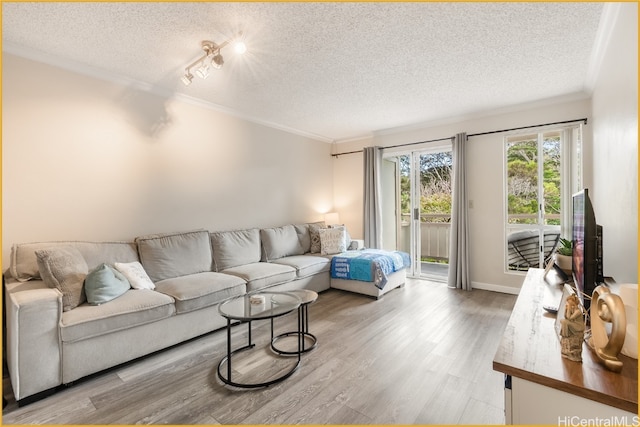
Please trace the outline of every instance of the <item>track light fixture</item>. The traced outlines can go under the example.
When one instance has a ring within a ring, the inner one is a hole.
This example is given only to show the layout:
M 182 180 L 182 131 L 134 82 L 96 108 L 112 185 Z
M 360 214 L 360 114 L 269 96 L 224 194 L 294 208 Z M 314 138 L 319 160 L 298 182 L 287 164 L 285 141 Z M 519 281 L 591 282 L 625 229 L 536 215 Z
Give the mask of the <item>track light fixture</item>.
M 191 73 L 191 69 L 197 66 L 194 74 L 205 80 L 210 74 L 210 68 L 221 69 L 224 63 L 224 59 L 221 53 L 221 49 L 233 42 L 235 52 L 241 54 L 245 53 L 247 49 L 246 46 L 242 40 L 242 33 L 241 33 L 234 39 L 225 41 L 219 45 L 210 41 L 202 41 L 201 46 L 204 54 L 186 67 L 185 72 L 181 79 L 182 82 L 187 86 L 191 84 L 193 79 L 193 74 Z

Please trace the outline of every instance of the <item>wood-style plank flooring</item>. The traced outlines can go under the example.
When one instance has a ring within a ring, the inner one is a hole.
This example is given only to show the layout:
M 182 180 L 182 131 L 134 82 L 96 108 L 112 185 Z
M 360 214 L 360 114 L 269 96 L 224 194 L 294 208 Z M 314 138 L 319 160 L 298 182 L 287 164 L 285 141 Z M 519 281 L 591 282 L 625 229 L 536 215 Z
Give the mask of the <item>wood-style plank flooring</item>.
M 10 404 L 3 411 L 3 424 L 504 424 L 503 375 L 492 370 L 492 360 L 516 299 L 513 295 L 477 290 L 471 292 L 449 289 L 444 284 L 409 279 L 406 285 L 387 294 L 379 300 L 337 290 L 324 291 L 309 308 L 310 330 L 319 339 L 317 348 L 303 356 L 301 367 L 287 380 L 264 389 L 240 390 L 221 385 L 216 373 L 217 365 L 226 350 L 226 333 L 218 331 L 82 380 L 40 401 L 17 408 L 8 379 L 4 377 L 3 390 Z M 292 359 L 278 361 L 267 347 L 269 340 L 269 321 L 253 324 L 253 338 L 257 347 L 233 361 L 234 379 L 272 373 L 291 365 Z M 295 315 L 276 319 L 276 334 L 294 327 Z M 246 324 L 233 327 L 233 345 L 246 339 Z

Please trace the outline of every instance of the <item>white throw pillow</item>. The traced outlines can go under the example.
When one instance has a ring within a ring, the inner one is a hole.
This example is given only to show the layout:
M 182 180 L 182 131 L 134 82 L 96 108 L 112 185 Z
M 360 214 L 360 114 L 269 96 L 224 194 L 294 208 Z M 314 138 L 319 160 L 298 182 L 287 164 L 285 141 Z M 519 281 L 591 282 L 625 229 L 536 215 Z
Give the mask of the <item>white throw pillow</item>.
M 154 290 L 155 286 L 141 264 L 142 263 L 135 261 L 137 262 L 121 263 L 115 262 L 114 267 L 125 276 L 130 283 L 132 288 L 137 289 L 147 289 Z
M 335 228 L 318 229 L 321 243 L 321 254 L 324 255 L 337 254 L 346 251 L 346 229 L 343 227 L 333 227 Z

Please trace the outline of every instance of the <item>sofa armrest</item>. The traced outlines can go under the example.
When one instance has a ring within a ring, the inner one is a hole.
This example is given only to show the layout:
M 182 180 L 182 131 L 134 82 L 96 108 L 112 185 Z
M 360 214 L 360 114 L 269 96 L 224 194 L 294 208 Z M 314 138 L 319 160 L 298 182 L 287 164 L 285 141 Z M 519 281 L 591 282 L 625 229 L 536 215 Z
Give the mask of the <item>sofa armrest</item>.
M 62 295 L 60 291 L 46 287 L 39 279 L 23 283 L 6 283 L 5 288 L 6 320 L 6 353 L 9 372 L 16 400 L 20 400 L 24 398 L 60 385 L 62 376 L 61 369 L 61 346 L 59 328 L 62 311 Z

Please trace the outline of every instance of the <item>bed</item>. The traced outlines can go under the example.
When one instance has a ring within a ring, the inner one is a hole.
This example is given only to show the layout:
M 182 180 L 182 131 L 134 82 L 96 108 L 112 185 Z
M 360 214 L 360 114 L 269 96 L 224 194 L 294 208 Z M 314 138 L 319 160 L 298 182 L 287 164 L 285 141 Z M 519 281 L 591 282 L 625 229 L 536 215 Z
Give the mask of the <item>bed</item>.
M 376 249 L 366 249 L 357 251 L 349 251 L 333 256 L 331 263 L 331 287 L 334 288 L 357 293 L 377 298 L 393 289 L 403 286 L 406 280 L 406 270 L 411 264 L 409 253 L 398 251 L 388 251 Z

